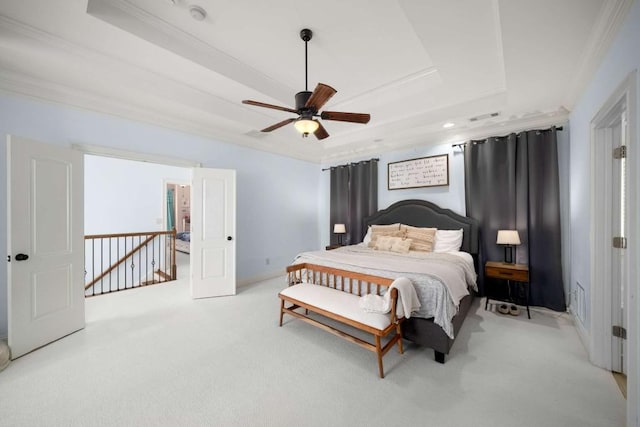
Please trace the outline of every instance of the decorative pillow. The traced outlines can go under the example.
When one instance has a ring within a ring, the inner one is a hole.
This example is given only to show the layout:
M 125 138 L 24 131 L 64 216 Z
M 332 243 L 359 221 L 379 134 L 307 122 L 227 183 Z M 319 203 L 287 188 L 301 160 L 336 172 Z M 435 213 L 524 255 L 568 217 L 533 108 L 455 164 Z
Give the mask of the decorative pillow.
M 381 250 L 390 251 L 394 245 L 404 240 L 400 237 L 386 236 L 380 236 L 376 241 L 374 249 L 377 250 Z
M 433 251 L 433 246 L 437 229 L 435 228 L 424 228 L 409 226 L 404 224 L 400 227 L 406 231 L 406 238 L 412 240 L 410 250 L 419 251 L 429 252 Z
M 404 253 L 408 253 L 410 249 L 410 247 L 412 243 L 412 239 L 399 239 L 401 240 L 397 241 L 392 245 L 390 250 L 393 252 Z
M 463 236 L 463 229 L 455 230 L 442 230 L 438 229 L 436 232 L 435 239 L 434 252 L 450 252 L 459 251 L 462 244 Z
M 403 237 L 404 233 L 405 232 L 401 232 L 399 223 L 388 225 L 372 225 L 371 228 L 372 230 L 371 239 L 367 246 L 372 248 L 376 246 L 376 240 L 381 236 L 388 236 Z

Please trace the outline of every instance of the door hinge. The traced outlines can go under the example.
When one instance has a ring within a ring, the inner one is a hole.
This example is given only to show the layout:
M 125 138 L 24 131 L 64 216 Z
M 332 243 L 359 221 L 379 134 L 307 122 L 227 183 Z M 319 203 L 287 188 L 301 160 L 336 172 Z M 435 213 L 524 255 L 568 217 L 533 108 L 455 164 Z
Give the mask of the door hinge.
M 626 330 L 624 327 L 620 326 L 613 326 L 612 329 L 612 334 L 614 337 L 618 337 L 622 339 L 626 340 Z
M 622 159 L 627 157 L 627 154 L 626 145 L 621 145 L 613 150 L 613 155 L 614 159 Z
M 614 248 L 626 249 L 627 247 L 627 241 L 626 237 L 613 237 L 612 242 L 613 249 Z

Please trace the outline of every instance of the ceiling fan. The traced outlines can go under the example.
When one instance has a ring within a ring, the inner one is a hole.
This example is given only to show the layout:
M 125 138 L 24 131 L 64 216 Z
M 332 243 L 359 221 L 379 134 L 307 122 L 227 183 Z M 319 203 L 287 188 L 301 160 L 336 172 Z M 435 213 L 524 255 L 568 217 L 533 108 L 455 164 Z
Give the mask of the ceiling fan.
M 369 122 L 370 118 L 370 114 L 329 111 L 322 111 L 320 114 L 320 110 L 326 103 L 337 91 L 330 86 L 319 82 L 313 92 L 308 91 L 307 48 L 308 41 L 311 40 L 313 34 L 310 29 L 303 29 L 300 33 L 300 37 L 305 43 L 305 90 L 297 93 L 295 97 L 296 108 L 294 109 L 260 102 L 251 100 L 243 100 L 242 103 L 261 107 L 269 108 L 292 113 L 299 116 L 296 118 L 291 118 L 287 119 L 261 130 L 263 132 L 270 132 L 293 122 L 297 130 L 306 138 L 311 132 L 320 140 L 327 138 L 329 134 L 319 121 L 314 118 L 319 117 L 323 120 L 330 120 L 365 124 Z

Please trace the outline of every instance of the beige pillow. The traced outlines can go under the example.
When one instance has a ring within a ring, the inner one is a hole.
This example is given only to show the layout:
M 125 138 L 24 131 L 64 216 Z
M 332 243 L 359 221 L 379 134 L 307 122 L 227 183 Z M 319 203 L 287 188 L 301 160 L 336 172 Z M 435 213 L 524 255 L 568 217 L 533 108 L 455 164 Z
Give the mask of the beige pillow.
M 376 242 L 375 250 L 380 250 L 391 251 L 393 246 L 403 241 L 402 237 L 384 236 L 380 236 Z
M 393 252 L 403 253 L 407 253 L 410 251 L 410 247 L 413 241 L 412 239 L 399 239 L 401 240 L 397 241 L 392 245 L 390 250 Z
M 435 240 L 436 228 L 423 228 L 410 226 L 402 224 L 401 228 L 406 231 L 406 238 L 412 240 L 410 250 L 428 252 L 432 252 Z
M 371 239 L 369 243 L 368 242 L 368 247 L 375 248 L 377 239 L 382 236 L 390 236 L 401 237 L 406 233 L 400 230 L 400 223 L 388 225 L 371 225 Z

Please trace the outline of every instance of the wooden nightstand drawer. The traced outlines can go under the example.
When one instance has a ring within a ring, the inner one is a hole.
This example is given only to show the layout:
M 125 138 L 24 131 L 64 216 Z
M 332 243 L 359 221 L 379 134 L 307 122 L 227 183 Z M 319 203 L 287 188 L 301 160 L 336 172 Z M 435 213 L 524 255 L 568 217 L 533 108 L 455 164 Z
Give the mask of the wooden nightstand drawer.
M 527 266 L 516 264 L 509 264 L 494 262 L 487 262 L 485 269 L 485 275 L 488 277 L 497 278 L 522 282 L 528 282 L 529 280 L 528 270 Z
M 507 296 L 504 292 L 491 294 L 491 281 L 485 282 L 485 286 L 488 286 L 485 291 L 486 295 L 485 310 L 487 310 L 490 299 L 508 302 L 513 306 L 517 304 L 523 293 L 526 304 L 528 318 L 530 319 L 529 302 L 530 291 L 529 280 L 529 270 L 528 265 L 520 264 L 514 264 L 492 261 L 485 262 L 485 277 L 488 278 L 500 279 L 500 284 L 506 284 Z M 513 315 L 510 308 L 508 313 Z M 505 314 L 504 310 L 499 312 Z M 508 307 L 505 303 L 504 307 Z

